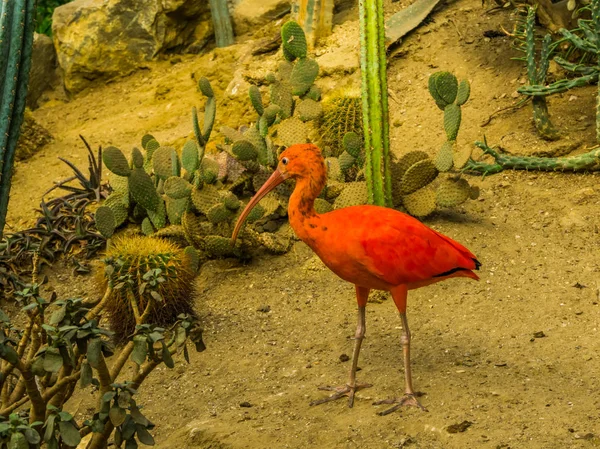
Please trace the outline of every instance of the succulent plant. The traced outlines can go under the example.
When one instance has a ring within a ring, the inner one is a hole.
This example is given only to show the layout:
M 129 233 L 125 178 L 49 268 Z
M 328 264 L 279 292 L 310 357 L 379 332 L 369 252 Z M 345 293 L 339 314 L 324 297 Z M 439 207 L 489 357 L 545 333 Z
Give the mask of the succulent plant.
M 465 179 L 460 178 L 460 174 L 454 174 L 442 180 L 434 191 L 431 184 L 438 176 L 440 172 L 449 172 L 463 169 L 471 159 L 472 147 L 458 144 L 456 139 L 460 128 L 462 114 L 461 107 L 469 100 L 470 86 L 466 79 L 459 83 L 454 75 L 448 72 L 436 72 L 429 77 L 429 92 L 440 109 L 444 111 L 444 119 L 443 123 L 446 139 L 433 161 L 426 152 L 420 151 L 412 151 L 406 154 L 391 167 L 394 181 L 392 193 L 395 205 L 402 204 L 411 215 L 422 217 L 429 215 L 438 207 L 455 207 L 470 198 L 477 198 L 478 189 L 472 188 Z
M 341 156 L 346 147 L 343 144 L 346 134 L 351 133 L 355 134 L 362 142 L 363 130 L 361 100 L 359 96 L 344 95 L 334 95 L 323 103 L 323 113 L 319 121 L 319 132 L 321 141 L 324 148 L 328 150 L 330 156 Z
M 113 289 L 105 308 L 109 315 L 109 323 L 117 343 L 128 340 L 135 331 L 136 322 L 134 312 L 134 306 L 137 313 L 143 313 L 149 301 L 148 294 L 158 295 L 161 306 L 150 309 L 151 322 L 164 327 L 171 325 L 177 321 L 177 316 L 182 313 L 193 314 L 193 303 L 190 299 L 191 295 L 192 281 L 198 269 L 198 256 L 193 248 L 182 249 L 176 245 L 162 238 L 134 236 L 117 239 L 107 250 L 107 261 L 115 261 L 109 264 L 112 269 L 105 271 L 102 284 L 113 283 Z M 147 283 L 151 281 L 145 274 L 152 270 L 157 276 L 157 284 L 153 289 L 145 288 Z

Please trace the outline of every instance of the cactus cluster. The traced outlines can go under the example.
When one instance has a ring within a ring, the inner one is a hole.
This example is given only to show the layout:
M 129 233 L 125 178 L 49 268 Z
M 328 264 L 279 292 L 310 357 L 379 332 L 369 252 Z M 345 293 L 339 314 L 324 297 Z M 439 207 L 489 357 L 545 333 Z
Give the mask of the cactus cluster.
M 456 139 L 460 128 L 462 114 L 461 107 L 470 97 L 470 84 L 466 79 L 459 83 L 455 76 L 448 72 L 436 72 L 430 76 L 428 85 L 430 93 L 439 108 L 444 111 L 444 118 L 443 122 L 446 138 L 434 160 L 430 159 L 427 153 L 420 151 L 412 151 L 406 154 L 396 163 L 392 165 L 392 169 L 394 181 L 393 189 L 394 205 L 402 204 L 411 215 L 422 217 L 429 215 L 438 207 L 455 207 L 470 198 L 477 198 L 479 192 L 477 187 L 471 187 L 467 181 L 458 174 L 454 174 L 441 181 L 434 190 L 430 185 L 438 176 L 440 172 L 449 172 L 453 170 L 462 170 L 469 161 L 472 153 L 472 147 L 458 144 Z
M 105 264 L 111 269 L 104 271 L 102 282 L 103 291 L 109 282 L 113 287 L 111 294 L 106 305 L 111 330 L 117 343 L 127 341 L 136 330 L 136 321 L 133 306 L 137 307 L 137 313 L 143 313 L 151 299 L 147 296 L 152 294 L 159 299 L 160 306 L 150 309 L 150 322 L 160 326 L 167 327 L 175 323 L 179 314 L 194 314 L 191 297 L 192 283 L 198 269 L 198 254 L 193 247 L 182 248 L 164 239 L 153 237 L 131 236 L 118 239 L 108 248 Z M 146 273 L 152 271 L 158 276 L 155 288 L 145 288 L 145 284 L 152 281 Z

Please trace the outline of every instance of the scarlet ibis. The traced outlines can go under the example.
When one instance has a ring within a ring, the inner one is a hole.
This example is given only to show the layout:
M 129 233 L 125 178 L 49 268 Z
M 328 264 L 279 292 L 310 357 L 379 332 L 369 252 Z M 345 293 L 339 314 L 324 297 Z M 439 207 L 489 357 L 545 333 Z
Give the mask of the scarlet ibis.
M 310 403 L 314 405 L 349 396 L 349 407 L 353 407 L 355 391 L 372 385 L 356 383 L 356 373 L 360 349 L 365 333 L 365 309 L 371 289 L 389 291 L 400 314 L 402 325 L 401 343 L 403 350 L 405 381 L 405 393 L 402 397 L 380 401 L 374 404 L 396 404 L 391 408 L 379 414 L 389 414 L 404 405 L 415 406 L 425 410 L 416 397 L 412 384 L 410 361 L 410 333 L 406 314 L 408 290 L 419 288 L 454 277 L 466 277 L 476 280 L 480 279 L 472 270 L 478 270 L 481 264 L 469 250 L 460 244 L 426 226 L 411 216 L 389 208 L 367 205 L 348 207 L 321 214 L 316 213 L 313 203 L 326 184 L 327 173 L 326 165 L 319 149 L 311 144 L 292 145 L 280 154 L 278 167 L 250 201 L 239 217 L 232 238 L 234 242 L 245 219 L 253 207 L 268 193 L 287 179 L 292 178 L 297 182 L 289 201 L 288 212 L 290 224 L 297 236 L 313 250 L 329 269 L 343 279 L 354 284 L 358 305 L 358 321 L 351 369 L 348 383 L 340 387 L 320 387 L 335 392 L 332 396 Z

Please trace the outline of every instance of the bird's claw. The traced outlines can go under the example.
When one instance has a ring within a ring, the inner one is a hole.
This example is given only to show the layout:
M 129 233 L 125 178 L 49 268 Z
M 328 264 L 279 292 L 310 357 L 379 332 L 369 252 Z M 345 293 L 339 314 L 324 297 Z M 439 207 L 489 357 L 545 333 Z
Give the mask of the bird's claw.
M 327 386 L 322 386 L 318 388 L 319 390 L 330 391 L 336 392 L 330 396 L 326 398 L 321 399 L 312 401 L 309 405 L 311 406 L 318 405 L 336 400 L 346 396 L 349 398 L 348 405 L 351 409 L 353 407 L 355 394 L 359 389 L 367 388 L 372 386 L 372 384 L 357 384 L 353 387 L 347 384 L 342 386 L 337 387 Z
M 417 399 L 417 395 L 422 395 L 417 393 L 413 394 L 406 393 L 405 395 L 400 398 L 393 398 L 374 402 L 373 405 L 390 404 L 397 404 L 392 407 L 388 409 L 378 413 L 379 416 L 384 416 L 389 414 L 395 411 L 404 406 L 412 406 L 417 407 L 426 412 L 428 411 Z

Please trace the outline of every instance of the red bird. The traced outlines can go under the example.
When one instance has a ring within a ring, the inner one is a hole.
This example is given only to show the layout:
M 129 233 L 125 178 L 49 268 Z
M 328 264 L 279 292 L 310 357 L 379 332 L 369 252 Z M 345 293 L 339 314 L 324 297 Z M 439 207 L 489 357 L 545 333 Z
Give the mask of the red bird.
M 352 364 L 348 383 L 340 387 L 322 387 L 335 392 L 331 397 L 312 402 L 313 406 L 349 395 L 349 407 L 353 406 L 355 391 L 372 385 L 356 383 L 356 371 L 361 344 L 365 333 L 365 309 L 369 293 L 372 289 L 389 291 L 402 319 L 402 341 L 405 375 L 405 393 L 403 397 L 377 402 L 397 405 L 379 414 L 388 414 L 404 405 L 416 406 L 425 410 L 416 397 L 412 385 L 410 363 L 410 334 L 406 314 L 408 290 L 423 287 L 452 277 L 466 277 L 476 280 L 480 278 L 471 270 L 477 270 L 480 264 L 472 253 L 462 245 L 426 226 L 411 216 L 389 208 L 367 205 L 349 207 L 318 215 L 314 208 L 314 201 L 326 185 L 327 171 L 324 160 L 319 149 L 311 144 L 292 145 L 281 153 L 277 169 L 250 201 L 238 219 L 232 238 L 234 242 L 245 219 L 253 207 L 268 193 L 288 178 L 296 179 L 296 185 L 289 201 L 288 214 L 290 224 L 299 238 L 311 247 L 328 268 L 344 280 L 355 284 L 358 307 L 358 320 Z

